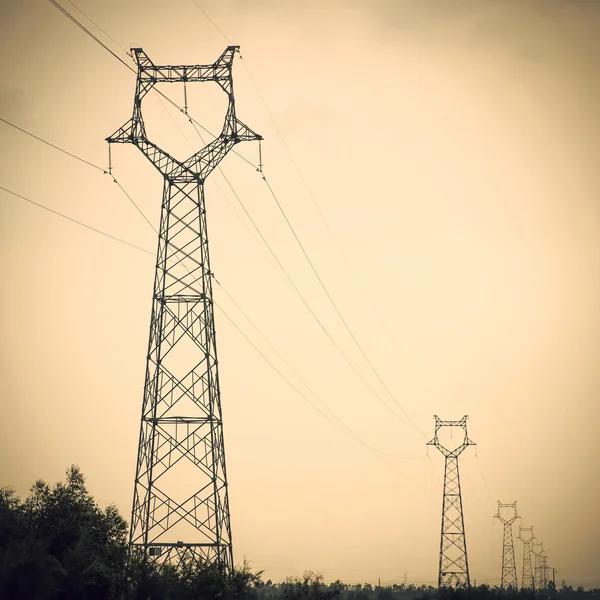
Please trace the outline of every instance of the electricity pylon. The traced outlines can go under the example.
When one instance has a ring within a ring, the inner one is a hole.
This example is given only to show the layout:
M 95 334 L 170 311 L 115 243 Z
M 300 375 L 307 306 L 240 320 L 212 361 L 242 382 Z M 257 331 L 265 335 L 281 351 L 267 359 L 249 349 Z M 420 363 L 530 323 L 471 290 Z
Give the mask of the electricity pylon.
M 512 529 L 512 525 L 515 520 L 520 518 L 517 513 L 516 502 L 507 504 L 498 501 L 498 512 L 494 518 L 498 518 L 504 525 L 503 540 L 502 567 L 501 588 L 518 590 L 516 567 Z M 513 513 L 510 517 L 506 518 L 502 515 L 501 510 L 507 508 L 512 509 Z
M 519 526 L 519 532 L 517 538 L 523 542 L 523 559 L 522 582 L 522 589 L 535 589 L 531 558 L 531 545 L 535 537 L 533 533 L 533 527 L 525 528 Z
M 467 418 L 466 414 L 460 421 L 442 421 L 434 414 L 435 424 L 435 431 L 434 438 L 427 445 L 434 445 L 445 457 L 444 487 L 443 494 L 441 537 L 439 563 L 438 587 L 465 586 L 470 586 L 470 581 L 463 512 L 458 459 L 459 456 L 467 446 L 475 444 L 468 438 L 467 429 Z M 464 438 L 458 446 L 450 449 L 441 444 L 438 438 L 438 432 L 443 427 L 459 427 L 464 430 Z
M 548 589 L 548 572 L 550 568 L 547 563 L 548 557 L 544 552 L 540 558 L 541 563 L 540 567 L 542 572 L 541 578 L 542 584 L 542 589 Z
M 544 579 L 544 571 L 542 567 L 542 557 L 544 553 L 543 542 L 539 542 L 533 541 L 531 546 L 532 552 L 535 556 L 534 569 L 534 586 L 536 590 L 545 589 L 546 586 Z
M 233 560 L 212 290 L 212 273 L 210 267 L 204 189 L 205 180 L 236 143 L 262 139 L 237 119 L 233 89 L 232 65 L 237 46 L 229 46 L 215 62 L 208 65 L 156 66 L 140 48 L 133 49 L 138 68 L 132 118 L 106 140 L 110 143 L 130 143 L 135 145 L 164 177 L 164 182 L 151 320 L 129 542 L 131 552 L 141 552 L 149 561 L 166 562 L 179 566 L 200 562 L 225 570 L 232 569 Z M 176 159 L 148 139 L 142 113 L 142 100 L 155 86 L 175 82 L 216 82 L 229 98 L 222 131 L 215 139 L 184 161 Z

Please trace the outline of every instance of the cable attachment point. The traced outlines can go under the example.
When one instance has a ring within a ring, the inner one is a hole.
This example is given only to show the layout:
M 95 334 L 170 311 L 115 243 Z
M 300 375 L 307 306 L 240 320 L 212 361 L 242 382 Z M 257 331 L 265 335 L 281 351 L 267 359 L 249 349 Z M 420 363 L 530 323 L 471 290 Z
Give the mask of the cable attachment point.
M 112 161 L 111 146 L 111 142 L 108 142 L 108 171 L 104 172 L 112 176 Z
M 258 165 L 256 170 L 261 173 L 263 172 L 262 155 L 262 148 L 261 141 L 259 138 L 258 143 L 258 148 L 259 158 Z
M 184 114 L 188 115 L 188 111 L 187 94 L 187 79 L 183 79 L 184 91 L 184 105 L 183 110 Z

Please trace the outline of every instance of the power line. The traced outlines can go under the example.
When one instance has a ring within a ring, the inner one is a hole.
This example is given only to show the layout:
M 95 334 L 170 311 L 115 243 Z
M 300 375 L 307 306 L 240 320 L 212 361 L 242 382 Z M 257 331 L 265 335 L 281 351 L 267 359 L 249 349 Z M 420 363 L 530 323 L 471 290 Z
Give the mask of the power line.
M 345 429 L 348 429 L 341 419 L 326 405 L 304 380 L 260 330 L 248 315 L 236 301 L 216 277 L 213 276 L 213 279 L 224 293 L 260 336 L 276 354 L 288 368 L 306 388 L 329 412 Z
M 41 142 L 77 160 L 105 173 L 108 173 L 105 169 L 78 156 L 60 147 L 55 145 L 40 137 L 16 125 L 1 117 L 0 116 L 0 121 L 1 121 L 10 126 Z
M 333 421 L 309 400 L 282 374 L 268 360 L 263 353 L 259 352 L 280 375 L 285 380 L 294 388 L 297 393 L 326 418 L 356 441 L 374 453 L 398 459 L 417 458 L 422 457 L 399 457 L 379 450 L 372 447 L 356 437 L 318 396 L 294 370 L 254 324 L 229 294 L 227 294 L 234 303 L 251 324 L 288 367 L 337 420 L 339 424 Z M 156 229 L 149 220 L 144 213 L 115 177 L 108 171 L 86 160 L 81 157 L 62 148 L 4 119 L 0 120 L 29 136 L 73 158 L 106 174 L 110 174 L 114 183 L 116 183 L 121 191 L 129 200 L 151 228 L 157 233 Z M 33 201 L 21 195 L 2 187 L 3 190 L 19 198 L 54 214 L 102 235 L 151 255 L 154 255 L 147 250 L 75 219 L 39 203 Z M 222 173 L 227 182 L 265 243 L 265 239 L 245 208 L 230 182 Z M 285 274 L 289 280 L 289 276 L 281 264 L 279 263 Z M 277 261 L 277 258 L 269 245 L 269 249 Z M 202 138 L 200 133 L 194 125 L 197 134 Z M 193 126 L 194 121 L 190 118 Z M 166 96 L 165 98 L 170 101 Z
M 223 310 L 215 301 L 215 303 L 218 307 L 255 349 L 284 380 L 304 399 L 319 412 L 340 429 L 371 451 L 378 454 L 401 460 L 419 459 L 424 457 L 399 457 L 395 455 L 384 452 L 373 447 L 354 435 L 348 427 L 314 391 L 259 329 L 252 320 L 220 282 L 213 276 L 214 280 L 217 284 L 260 336 L 290 370 L 314 397 L 318 400 L 337 422 L 332 421 L 283 375 L 272 363 L 247 337 L 242 331 Z M 154 232 L 158 234 L 158 232 L 143 212 L 137 205 L 132 198 L 115 179 L 115 183 L 117 183 L 123 192 L 129 199 Z M 175 244 L 170 244 L 176 249 Z
M 384 381 L 352 331 L 324 283 L 294 229 L 264 173 L 262 178 L 265 182 L 294 237 L 301 249 L 313 272 L 346 329 L 372 371 L 387 393 L 402 412 L 411 426 L 426 438 L 425 434 L 414 422 L 396 398 Z M 301 172 L 274 119 L 245 61 L 242 60 L 252 83 L 288 155 L 328 231 L 353 275 L 362 287 L 332 231 L 313 194 Z M 228 40 L 224 33 L 195 0 L 191 0 L 194 4 L 223 37 Z M 368 297 L 364 289 L 363 293 Z
M 226 41 L 231 44 L 232 43 L 231 41 L 209 16 L 201 7 L 196 1 L 197 0 L 192 0 L 192 1 L 196 6 L 203 14 L 206 18 L 220 34 L 224 37 Z
M 233 320 L 227 315 L 216 301 L 213 301 L 217 307 L 231 323 L 235 328 L 254 349 L 289 386 L 325 418 L 337 428 L 341 431 L 349 435 L 358 442 L 369 449 L 371 448 L 364 442 L 352 434 L 348 428 L 341 423 L 335 421 L 321 410 L 311 401 L 269 360 L 266 356 L 249 338 Z
M 114 184 L 116 183 L 123 193 L 130 201 L 144 219 L 156 234 L 158 234 L 158 231 L 150 221 L 145 214 L 141 209 L 135 202 L 132 197 L 131 197 L 117 180 L 113 177 Z
M 109 34 L 88 15 L 79 7 L 71 0 L 67 0 L 73 7 L 85 17 L 98 29 L 106 36 L 118 46 L 126 55 L 131 56 L 127 50 L 116 40 Z
M 118 237 L 103 231 L 85 223 L 77 220 L 51 208 L 28 198 L 4 187 L 0 186 L 0 189 L 29 203 L 72 222 L 113 240 L 136 249 L 143 252 L 154 256 L 154 253 Z
M 353 364 L 318 318 L 306 301 L 297 287 L 293 282 L 274 253 L 271 248 L 243 205 L 237 194 L 229 181 L 220 169 L 222 174 L 229 185 L 259 234 L 285 275 L 288 280 L 299 295 L 304 303 L 318 323 L 347 362 L 363 382 L 371 391 L 392 413 L 402 421 L 398 414 L 393 411 L 373 389 L 363 376 Z M 50 0 L 51 3 L 88 35 L 108 51 L 131 71 L 136 72 L 132 67 L 125 62 L 114 52 L 75 18 L 70 13 L 54 0 Z M 117 183 L 122 192 L 127 196 L 130 201 L 138 211 L 153 229 L 155 232 L 156 230 L 141 210 L 112 174 L 113 182 Z M 104 172 L 107 172 L 105 170 L 98 166 L 59 148 L 23 130 L 26 133 L 63 152 Z M 163 93 L 156 89 L 157 93 L 178 109 L 180 112 L 184 112 L 183 108 Z M 192 117 L 188 115 L 189 120 L 192 124 L 199 135 L 200 135 L 196 125 L 200 127 L 205 131 L 212 135 L 214 135 Z M 245 161 L 252 166 L 256 166 L 242 156 L 238 154 Z M 405 412 L 396 400 L 391 396 L 405 414 Z M 91 22 L 95 24 L 87 15 L 80 10 Z M 113 38 L 107 34 L 100 27 L 98 28 L 109 37 Z M 115 43 L 116 43 L 122 48 L 114 39 Z
M 225 294 L 260 336 L 277 355 L 288 368 L 299 380 L 307 389 L 329 412 L 340 424 L 344 429 L 354 437 L 350 430 L 343 422 L 316 393 L 287 361 L 283 356 L 260 330 L 248 315 L 229 293 L 221 283 L 213 275 L 213 279 Z M 374 452 L 393 458 L 403 460 L 420 459 L 424 456 L 414 457 L 399 457 L 395 455 L 384 452 L 372 447 L 358 438 L 354 438 L 362 444 Z
M 285 212 L 280 202 L 264 174 L 262 178 L 265 182 L 283 217 L 318 281 L 352 339 L 373 372 L 386 391 L 408 420 L 411 425 L 424 437 L 426 437 L 424 433 L 419 429 L 392 393 L 377 371 L 349 326 L 318 272 Z
M 5 119 L 0 117 L 0 121 L 1 121 L 35 139 L 71 157 L 104 173 L 109 175 L 122 192 L 129 200 L 154 231 L 155 233 L 159 233 L 140 208 L 112 173 L 84 159 L 79 156 L 51 143 L 44 139 L 12 123 Z
M 353 371 L 376 398 L 395 416 L 405 424 L 409 424 L 393 410 L 373 388 L 352 362 L 335 339 L 316 314 L 279 259 L 252 217 L 233 186 L 225 174 L 220 166 L 217 166 L 219 171 L 231 190 L 249 220 L 253 226 L 271 255 L 275 260 L 285 279 L 296 293 L 304 305 L 331 342 Z M 204 141 L 199 131 L 194 127 L 195 131 L 203 142 Z
M 235 328 L 254 349 L 289 386 L 303 399 L 334 426 L 373 453 L 398 459 L 407 459 L 383 452 L 371 446 L 355 435 L 327 405 L 319 399 L 337 421 L 325 413 L 288 379 L 252 341 L 226 312 L 222 307 L 213 300 L 215 304 L 223 314 L 232 324 Z M 0 189 L 33 205 L 96 233 L 154 257 L 155 253 L 137 245 L 78 220 L 38 202 L 32 200 L 0 185 Z M 250 320 L 227 292 L 227 295 L 252 324 L 262 337 L 280 357 L 295 375 L 310 389 L 307 385 L 289 365 L 266 338 Z M 221 283 L 217 282 L 223 290 Z M 413 459 L 422 457 L 409 457 Z
M 369 365 L 392 399 L 397 405 L 409 421 L 409 423 L 423 435 L 423 433 L 414 423 L 403 408 L 390 391 L 377 372 L 361 346 L 349 327 L 338 308 L 319 275 L 300 241 L 274 193 L 270 185 L 263 175 L 263 178 L 276 201 L 284 217 L 302 250 L 316 276 L 346 328 L 349 332 L 352 338 Z M 48 0 L 83 31 L 93 39 L 130 70 L 135 73 L 137 71 L 124 61 L 95 35 L 65 9 L 55 0 Z M 383 403 L 389 410 L 389 407 L 374 391 L 364 378 L 349 360 L 345 354 L 341 349 L 310 308 L 302 296 L 301 296 L 306 305 L 328 336 L 356 373 L 367 386 Z M 184 112 L 184 109 L 158 89 L 156 92 L 178 109 L 180 112 Z M 199 134 L 196 124 L 209 134 L 215 136 L 213 134 L 192 117 L 188 114 L 189 120 Z M 121 189 L 128 197 L 135 207 L 142 215 L 150 225 L 154 228 L 139 208 L 113 176 L 114 181 L 118 184 Z M 78 10 L 112 40 L 123 49 L 124 48 L 110 36 L 84 13 L 77 6 L 73 5 Z M 194 0 L 194 3 L 216 28 L 226 37 L 223 33 Z M 234 153 L 241 157 L 247 163 L 256 168 L 254 164 L 238 153 L 234 151 Z M 286 275 L 296 290 L 299 291 L 286 272 Z M 265 103 L 265 107 L 274 124 L 275 123 Z M 276 128 L 283 142 L 283 137 L 276 126 Z M 284 141 L 284 145 L 289 154 L 289 150 Z M 260 234 L 262 239 L 266 242 L 262 234 Z M 277 258 L 278 263 L 281 267 L 281 264 Z M 297 167 L 295 160 L 293 164 Z M 398 416 L 393 410 L 392 413 Z M 261 95 L 261 99 L 265 102 Z M 228 180 L 226 180 L 230 186 L 231 187 Z M 253 80 L 253 82 L 256 88 L 256 85 Z M 240 198 L 235 194 L 238 199 Z M 323 219 L 323 215 L 320 213 Z
M 285 278 L 298 295 L 313 317 L 338 351 L 356 374 L 373 394 L 377 397 L 388 410 L 397 417 L 399 417 L 383 400 L 370 385 L 358 370 L 321 321 L 308 303 L 299 289 L 296 285 L 249 213 L 233 186 L 220 167 L 218 167 L 221 174 L 227 183 L 252 224 L 282 272 Z M 114 176 L 106 170 L 40 137 L 0 117 L 0 120 L 31 137 L 73 158 L 106 174 L 110 174 L 112 179 L 156 234 L 158 232 L 142 210 Z M 204 143 L 202 136 L 190 118 L 190 120 L 197 134 Z
M 381 397 L 373 388 L 357 368 L 316 314 L 279 259 L 251 216 L 227 177 L 225 175 L 220 167 L 218 167 L 222 175 L 265 245 L 275 260 L 288 282 L 292 287 L 304 305 L 339 353 L 354 372 L 371 392 L 390 412 L 404 423 L 406 423 Z
M 55 0 L 49 0 L 57 9 L 76 25 L 83 31 L 93 39 L 106 50 L 115 58 L 120 62 L 127 68 L 136 74 L 136 70 L 126 62 L 120 57 L 97 37 L 79 21 L 74 17 L 64 8 Z

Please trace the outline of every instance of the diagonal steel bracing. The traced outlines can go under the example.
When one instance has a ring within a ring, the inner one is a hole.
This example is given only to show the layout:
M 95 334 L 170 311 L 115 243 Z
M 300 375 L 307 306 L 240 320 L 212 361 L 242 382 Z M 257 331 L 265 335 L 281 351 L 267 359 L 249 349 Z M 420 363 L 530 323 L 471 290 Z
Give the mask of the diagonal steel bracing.
M 212 290 L 204 192 L 205 180 L 236 143 L 263 139 L 236 118 L 232 71 L 233 58 L 238 47 L 230 45 L 212 65 L 156 66 L 140 48 L 133 49 L 138 68 L 132 118 L 106 140 L 110 143 L 130 143 L 135 145 L 164 176 L 164 181 L 146 371 L 130 533 L 130 550 L 142 552 L 150 561 L 169 562 L 181 568 L 199 561 L 228 570 L 233 566 L 233 560 Z M 142 113 L 142 100 L 154 86 L 165 83 L 217 82 L 229 99 L 222 131 L 218 137 L 184 161 L 177 160 L 148 139 Z
M 459 456 L 466 447 L 474 444 L 467 436 L 467 415 L 459 421 L 443 421 L 435 415 L 435 434 L 433 440 L 427 443 L 434 446 L 445 456 L 445 464 L 440 551 L 439 562 L 438 587 L 470 586 L 470 581 L 465 532 L 458 460 Z M 444 427 L 460 427 L 464 432 L 464 439 L 456 446 L 452 448 L 445 447 L 440 441 L 438 437 L 439 430 Z

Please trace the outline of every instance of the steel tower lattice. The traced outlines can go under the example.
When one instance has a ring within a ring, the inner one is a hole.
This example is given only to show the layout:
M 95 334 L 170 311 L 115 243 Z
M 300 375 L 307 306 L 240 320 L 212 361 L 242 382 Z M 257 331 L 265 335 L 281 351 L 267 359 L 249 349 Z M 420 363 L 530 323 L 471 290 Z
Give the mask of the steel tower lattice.
M 502 566 L 501 587 L 505 589 L 511 588 L 517 591 L 518 587 L 513 537 L 512 532 L 512 525 L 515 520 L 520 518 L 517 513 L 516 502 L 507 504 L 498 501 L 498 512 L 494 518 L 498 518 L 504 525 L 503 540 Z M 514 509 L 512 517 L 506 518 L 500 513 L 503 508 Z
M 522 582 L 522 589 L 535 589 L 535 585 L 532 567 L 531 556 L 531 545 L 535 537 L 533 533 L 533 527 L 526 528 L 519 526 L 519 532 L 517 538 L 523 542 L 523 559 Z
M 229 46 L 212 65 L 156 66 L 140 48 L 132 49 L 138 68 L 132 118 L 106 140 L 110 143 L 132 143 L 141 151 L 164 177 L 164 181 L 146 371 L 129 541 L 131 552 L 141 552 L 149 561 L 166 562 L 179 566 L 200 562 L 229 571 L 233 565 L 233 558 L 215 329 L 211 273 L 209 257 L 204 188 L 206 178 L 238 142 L 263 139 L 237 119 L 233 88 L 232 65 L 237 46 Z M 184 161 L 176 159 L 148 139 L 142 113 L 142 100 L 156 85 L 175 82 L 216 82 L 228 97 L 228 105 L 221 134 Z
M 550 568 L 547 563 L 548 557 L 545 553 L 540 556 L 541 581 L 542 585 L 542 589 L 548 589 L 548 572 Z
M 458 459 L 467 446 L 475 444 L 468 438 L 467 429 L 467 415 L 458 421 L 443 421 L 435 415 L 435 430 L 434 439 L 427 443 L 436 447 L 445 456 L 444 488 L 443 495 L 441 537 L 439 563 L 438 587 L 465 586 L 470 586 L 470 581 L 465 532 Z M 443 427 L 458 427 L 464 430 L 464 439 L 455 449 L 448 449 L 438 440 L 438 432 Z
M 545 572 L 542 566 L 542 557 L 544 553 L 543 542 L 539 542 L 533 541 L 531 546 L 532 552 L 535 556 L 534 569 L 534 585 L 536 590 L 545 589 L 546 585 L 544 579 Z

